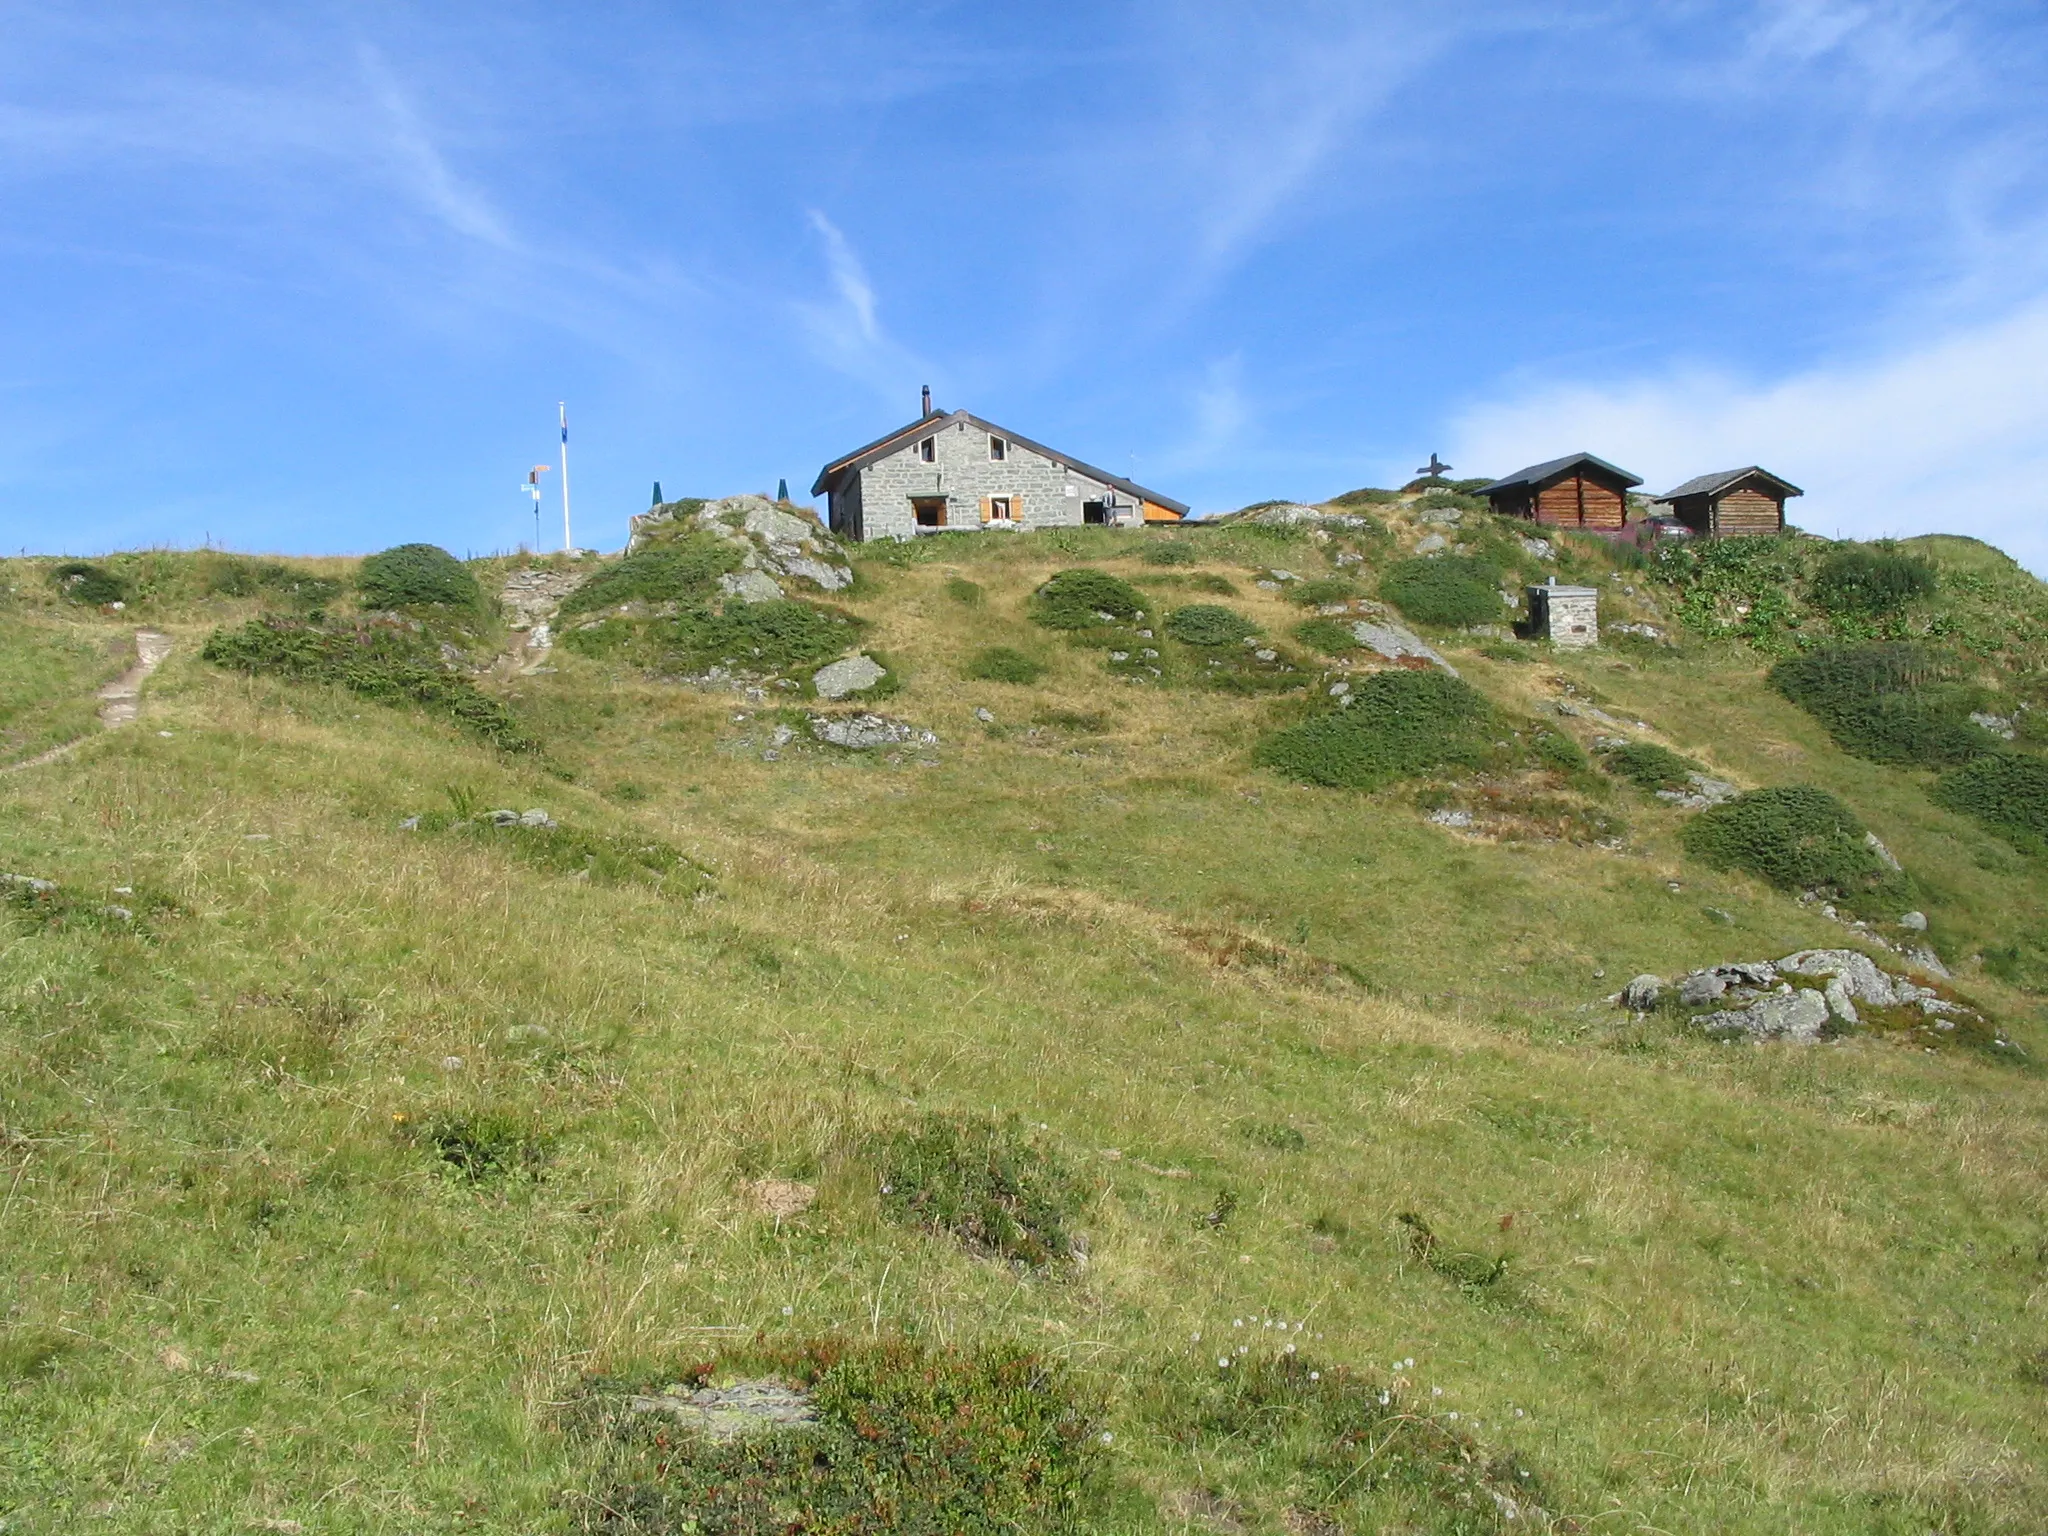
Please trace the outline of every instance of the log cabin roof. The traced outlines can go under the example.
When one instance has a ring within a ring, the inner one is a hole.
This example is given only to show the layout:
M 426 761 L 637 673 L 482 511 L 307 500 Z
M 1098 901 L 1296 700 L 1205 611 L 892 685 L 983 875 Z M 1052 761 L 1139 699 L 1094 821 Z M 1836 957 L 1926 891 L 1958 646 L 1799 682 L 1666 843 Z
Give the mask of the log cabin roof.
M 847 477 L 916 440 L 962 422 L 1028 450 L 1105 485 L 1122 491 L 1142 503 L 1151 503 L 1185 519 L 1190 510 L 1188 505 L 991 423 L 960 409 L 950 413 L 934 412 L 824 466 L 810 491 L 813 496 L 833 490 Z
M 1698 495 L 1710 495 L 1726 489 L 1747 477 L 1755 476 L 1771 483 L 1781 495 L 1787 497 L 1804 495 L 1802 489 L 1754 465 L 1737 469 L 1697 476 L 1652 500 L 1658 503 L 1671 502 L 1683 497 Z
M 1617 480 L 1626 488 L 1643 484 L 1641 478 L 1589 453 L 1581 452 L 1527 467 L 1482 487 L 1476 494 L 1485 496 L 1501 491 L 1524 486 L 1540 486 L 1583 466 L 1591 466 Z

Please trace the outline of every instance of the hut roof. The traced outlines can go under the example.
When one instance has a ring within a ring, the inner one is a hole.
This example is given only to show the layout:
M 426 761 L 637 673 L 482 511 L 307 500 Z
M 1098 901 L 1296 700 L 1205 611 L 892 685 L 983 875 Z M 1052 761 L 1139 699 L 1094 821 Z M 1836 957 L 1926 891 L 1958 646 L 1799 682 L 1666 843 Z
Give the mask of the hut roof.
M 1710 495 L 1725 489 L 1750 476 L 1759 477 L 1777 487 L 1781 495 L 1789 497 L 1803 495 L 1801 489 L 1778 476 L 1753 465 L 1737 469 L 1696 476 L 1653 500 L 1661 504 L 1694 495 Z
M 1539 486 L 1564 475 L 1582 466 L 1592 466 L 1619 481 L 1626 487 L 1641 485 L 1641 478 L 1586 451 L 1526 467 L 1483 487 L 1476 493 L 1483 496 L 1521 486 Z

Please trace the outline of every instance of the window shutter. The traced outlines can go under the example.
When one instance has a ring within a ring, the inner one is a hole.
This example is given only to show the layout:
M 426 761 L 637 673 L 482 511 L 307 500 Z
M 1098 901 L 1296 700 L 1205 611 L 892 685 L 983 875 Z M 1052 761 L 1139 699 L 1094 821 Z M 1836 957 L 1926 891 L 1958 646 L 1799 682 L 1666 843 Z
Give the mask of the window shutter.
M 1010 498 L 1010 513 L 1012 524 L 1021 527 L 1023 522 L 1023 514 L 1022 499 L 1020 495 L 1013 494 Z
M 991 521 L 991 498 L 985 496 L 980 499 L 980 521 L 985 525 Z

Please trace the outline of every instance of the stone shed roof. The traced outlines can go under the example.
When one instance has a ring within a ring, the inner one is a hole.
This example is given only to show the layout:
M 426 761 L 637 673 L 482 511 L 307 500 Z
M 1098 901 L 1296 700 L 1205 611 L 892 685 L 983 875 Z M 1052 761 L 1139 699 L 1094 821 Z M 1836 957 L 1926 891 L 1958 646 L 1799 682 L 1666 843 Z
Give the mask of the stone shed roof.
M 1789 497 L 1803 495 L 1803 491 L 1789 482 L 1755 465 L 1697 476 L 1653 499 L 1656 503 L 1665 503 L 1693 495 L 1710 495 L 1725 489 L 1750 476 L 1760 477 L 1776 487 L 1781 495 Z
M 1185 518 L 1190 510 L 1188 505 L 984 420 L 963 410 L 926 416 L 824 466 L 810 491 L 813 496 L 833 491 L 851 475 L 917 439 L 962 422 L 999 437 L 1121 491 L 1138 501 L 1152 503 Z

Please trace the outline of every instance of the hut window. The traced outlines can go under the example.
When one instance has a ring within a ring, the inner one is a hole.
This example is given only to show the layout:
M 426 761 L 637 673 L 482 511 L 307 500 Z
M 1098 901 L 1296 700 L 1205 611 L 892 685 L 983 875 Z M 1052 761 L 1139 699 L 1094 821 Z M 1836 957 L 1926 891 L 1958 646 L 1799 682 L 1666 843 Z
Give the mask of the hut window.
M 936 440 L 932 436 L 922 440 L 919 446 L 919 456 L 922 462 L 929 463 L 935 462 L 936 452 Z
M 921 528 L 940 528 L 946 525 L 947 504 L 945 498 L 915 498 L 913 502 L 915 525 Z
M 1009 521 L 1012 517 L 1012 499 L 1007 497 L 995 497 L 990 499 L 990 520 L 995 521 Z
M 1007 444 L 1005 440 L 992 434 L 989 439 L 989 459 L 993 462 L 1002 462 L 1006 460 L 1007 454 Z

